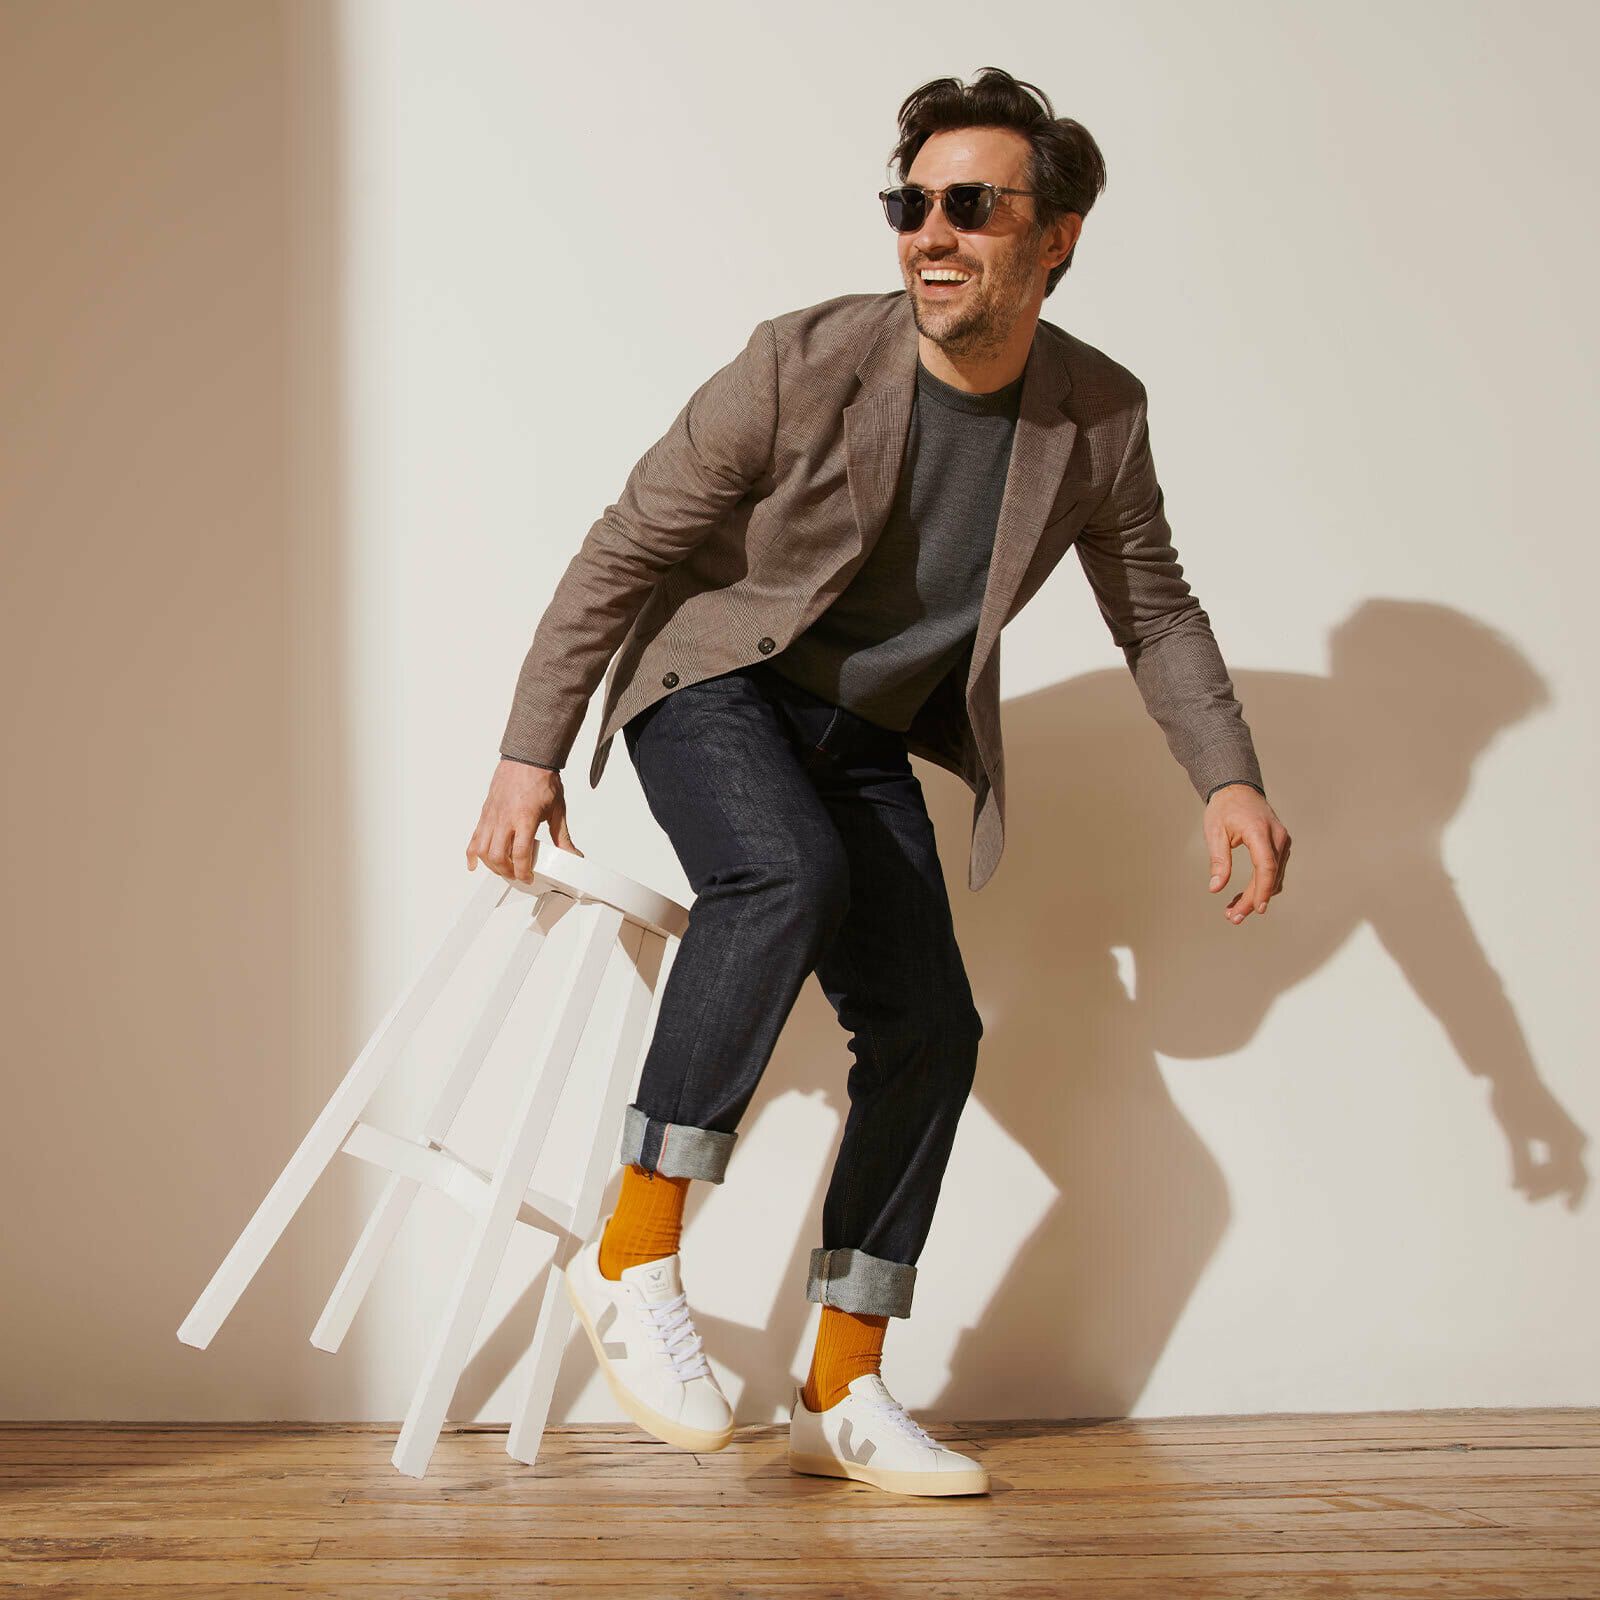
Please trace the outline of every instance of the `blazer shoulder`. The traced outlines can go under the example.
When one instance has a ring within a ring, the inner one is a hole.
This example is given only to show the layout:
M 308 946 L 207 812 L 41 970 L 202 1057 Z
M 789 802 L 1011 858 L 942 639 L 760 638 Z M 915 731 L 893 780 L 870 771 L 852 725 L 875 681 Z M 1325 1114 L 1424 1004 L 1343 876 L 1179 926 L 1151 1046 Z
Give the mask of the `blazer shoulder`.
M 1146 387 L 1136 374 L 1102 350 L 1085 340 L 1041 319 L 1041 325 L 1062 348 L 1072 378 L 1071 407 L 1081 420 L 1092 421 L 1108 417 L 1125 416 L 1146 399 Z
M 869 326 L 876 326 L 893 313 L 897 302 L 904 299 L 903 289 L 880 293 L 852 293 L 835 296 L 813 304 L 779 313 L 769 319 L 780 337 L 824 330 L 846 336 Z
M 877 332 L 894 314 L 898 303 L 904 300 L 903 289 L 880 294 L 852 293 L 832 297 L 814 304 L 782 312 L 769 319 L 779 354 L 780 364 L 794 364 L 812 369 L 821 362 L 845 360 L 852 369 Z

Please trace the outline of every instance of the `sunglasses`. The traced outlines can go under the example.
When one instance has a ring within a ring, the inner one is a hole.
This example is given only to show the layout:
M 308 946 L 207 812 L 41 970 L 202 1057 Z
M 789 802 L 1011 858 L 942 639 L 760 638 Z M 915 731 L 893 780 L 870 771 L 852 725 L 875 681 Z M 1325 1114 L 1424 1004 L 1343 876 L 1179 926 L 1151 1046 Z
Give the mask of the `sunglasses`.
M 972 231 L 982 228 L 990 219 L 1000 194 L 1032 195 L 1038 193 L 982 182 L 965 182 L 931 190 L 915 185 L 904 185 L 885 189 L 879 192 L 889 224 L 900 233 L 914 232 L 922 227 L 927 217 L 930 196 L 942 200 L 945 215 L 952 227 L 960 231 Z

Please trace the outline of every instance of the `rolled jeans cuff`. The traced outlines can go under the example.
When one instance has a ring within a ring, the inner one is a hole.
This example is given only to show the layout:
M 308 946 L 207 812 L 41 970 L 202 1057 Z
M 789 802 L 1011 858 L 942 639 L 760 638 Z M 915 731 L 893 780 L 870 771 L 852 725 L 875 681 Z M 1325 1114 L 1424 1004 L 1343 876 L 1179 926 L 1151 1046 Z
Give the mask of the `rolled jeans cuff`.
M 642 1111 L 635 1103 L 626 1107 L 619 1160 L 665 1176 L 695 1178 L 721 1184 L 738 1134 L 654 1119 Z
M 917 1269 L 915 1265 L 880 1258 L 854 1248 L 817 1248 L 811 1251 L 806 1299 L 855 1313 L 904 1317 L 910 1314 Z

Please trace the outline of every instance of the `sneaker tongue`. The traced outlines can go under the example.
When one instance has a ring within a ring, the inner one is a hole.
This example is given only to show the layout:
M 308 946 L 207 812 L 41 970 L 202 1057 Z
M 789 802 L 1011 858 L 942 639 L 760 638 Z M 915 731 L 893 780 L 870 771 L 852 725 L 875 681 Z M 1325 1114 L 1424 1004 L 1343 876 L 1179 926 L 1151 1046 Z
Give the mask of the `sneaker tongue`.
M 895 1404 L 894 1399 L 880 1375 L 875 1373 L 868 1373 L 851 1380 L 848 1386 L 849 1392 L 853 1394 L 867 1394 L 887 1404 Z
M 621 1279 L 637 1286 L 647 1304 L 661 1304 L 682 1292 L 679 1255 L 674 1255 L 624 1268 L 620 1275 Z

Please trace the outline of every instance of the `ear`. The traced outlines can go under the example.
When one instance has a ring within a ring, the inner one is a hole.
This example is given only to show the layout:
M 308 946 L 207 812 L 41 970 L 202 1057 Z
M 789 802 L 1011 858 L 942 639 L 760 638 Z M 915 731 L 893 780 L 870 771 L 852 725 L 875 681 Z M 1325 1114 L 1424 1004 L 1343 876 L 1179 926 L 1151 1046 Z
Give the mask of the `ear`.
M 1055 222 L 1052 231 L 1057 235 L 1060 242 L 1058 250 L 1050 264 L 1052 268 L 1064 261 L 1074 248 L 1082 231 L 1084 219 L 1079 213 L 1066 213 Z

